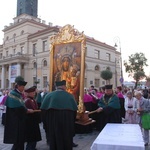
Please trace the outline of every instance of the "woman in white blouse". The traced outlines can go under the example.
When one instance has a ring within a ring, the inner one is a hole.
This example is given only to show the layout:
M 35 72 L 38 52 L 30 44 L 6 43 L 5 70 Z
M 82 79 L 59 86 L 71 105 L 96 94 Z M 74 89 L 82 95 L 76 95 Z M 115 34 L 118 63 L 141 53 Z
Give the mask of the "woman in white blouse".
M 136 108 L 137 110 L 136 105 L 136 98 L 134 97 L 133 96 L 132 92 L 128 91 L 127 93 L 127 97 L 125 99 L 125 110 L 126 112 L 125 117 L 126 123 L 133 124 L 137 123 L 136 122 Z

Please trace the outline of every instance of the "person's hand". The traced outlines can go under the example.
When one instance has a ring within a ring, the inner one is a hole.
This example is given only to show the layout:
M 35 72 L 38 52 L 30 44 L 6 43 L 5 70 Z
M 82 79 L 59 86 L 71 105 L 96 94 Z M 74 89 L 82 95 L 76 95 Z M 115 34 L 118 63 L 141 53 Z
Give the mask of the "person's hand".
M 27 113 L 34 113 L 34 110 L 32 109 L 27 109 Z
M 102 111 L 104 109 L 101 107 L 99 107 L 96 112 L 98 113 Z

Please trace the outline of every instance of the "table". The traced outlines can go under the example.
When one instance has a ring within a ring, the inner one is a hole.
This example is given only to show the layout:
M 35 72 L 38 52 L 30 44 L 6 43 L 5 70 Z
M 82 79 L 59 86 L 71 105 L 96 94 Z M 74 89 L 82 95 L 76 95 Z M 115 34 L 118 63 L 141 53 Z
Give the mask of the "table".
M 98 136 L 93 143 L 91 147 L 91 150 L 145 150 L 144 142 L 143 139 L 141 130 L 139 125 L 137 124 L 116 124 L 108 123 L 101 132 Z

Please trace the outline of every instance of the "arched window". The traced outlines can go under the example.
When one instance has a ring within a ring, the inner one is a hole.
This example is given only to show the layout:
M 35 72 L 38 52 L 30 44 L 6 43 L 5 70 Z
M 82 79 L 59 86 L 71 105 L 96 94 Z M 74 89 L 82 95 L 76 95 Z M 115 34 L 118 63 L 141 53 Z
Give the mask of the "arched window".
M 95 71 L 99 71 L 99 66 L 97 64 L 95 67 Z
M 43 62 L 43 66 L 46 67 L 47 65 L 47 61 L 45 59 Z

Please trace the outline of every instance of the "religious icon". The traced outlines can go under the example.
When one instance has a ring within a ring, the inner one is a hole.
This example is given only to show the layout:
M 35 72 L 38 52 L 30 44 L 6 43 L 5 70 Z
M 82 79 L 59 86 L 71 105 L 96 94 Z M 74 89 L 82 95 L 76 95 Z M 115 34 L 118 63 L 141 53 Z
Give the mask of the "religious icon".
M 81 33 L 76 29 L 74 29 L 74 26 L 68 25 L 63 26 L 65 27 L 60 28 L 59 32 L 50 39 L 50 87 L 50 91 L 55 90 L 55 81 L 66 80 L 66 85 L 67 89 L 66 90 L 74 96 L 78 104 L 78 112 L 83 114 L 84 110 L 83 104 L 84 86 L 84 79 L 85 59 L 85 52 L 86 48 L 85 46 L 86 44 L 85 40 L 86 38 L 82 31 Z
M 81 57 L 80 50 L 81 45 L 78 41 L 78 43 L 71 43 L 55 45 L 54 58 L 55 62 L 54 64 L 54 68 L 56 68 L 54 71 L 54 76 L 53 80 L 56 81 L 66 80 L 66 84 L 67 90 L 69 93 L 73 94 L 76 100 L 78 101 L 79 100 L 79 96 L 80 78 L 80 67 Z

